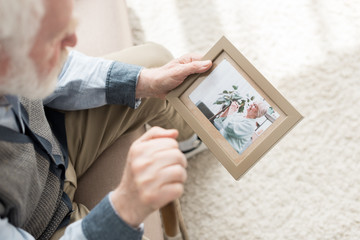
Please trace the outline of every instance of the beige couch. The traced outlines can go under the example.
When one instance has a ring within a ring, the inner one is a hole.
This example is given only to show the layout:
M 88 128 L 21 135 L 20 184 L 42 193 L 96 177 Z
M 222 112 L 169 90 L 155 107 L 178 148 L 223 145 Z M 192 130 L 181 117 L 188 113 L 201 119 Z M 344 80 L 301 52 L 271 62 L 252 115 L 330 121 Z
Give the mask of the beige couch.
M 77 33 L 78 33 L 78 44 L 75 49 L 81 51 L 90 56 L 100 56 L 123 49 L 132 45 L 131 31 L 128 18 L 125 0 L 108 0 L 104 1 L 96 0 L 75 0 L 75 15 L 79 22 Z M 116 187 L 121 178 L 122 171 L 131 142 L 141 135 L 145 129 L 139 129 L 138 131 L 124 136 L 111 147 L 110 149 L 100 156 L 101 159 L 91 167 L 83 177 L 78 180 L 78 189 L 75 197 L 75 201 L 82 203 L 90 209 L 96 205 L 107 193 Z M 155 212 L 145 222 L 145 235 L 152 240 L 159 240 L 163 239 L 162 229 L 159 212 Z
M 102 56 L 109 53 L 123 49 L 132 45 L 131 29 L 130 28 L 127 12 L 127 8 L 125 0 L 108 0 L 104 1 L 96 0 L 75 0 L 75 17 L 79 19 L 79 23 L 77 31 L 78 35 L 78 42 L 76 49 L 92 56 Z

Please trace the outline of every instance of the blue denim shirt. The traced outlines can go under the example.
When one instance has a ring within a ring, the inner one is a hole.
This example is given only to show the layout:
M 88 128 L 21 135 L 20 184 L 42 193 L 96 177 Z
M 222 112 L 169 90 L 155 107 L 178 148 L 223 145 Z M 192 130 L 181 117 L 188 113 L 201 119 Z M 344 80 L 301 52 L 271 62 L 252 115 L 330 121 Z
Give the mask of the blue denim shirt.
M 58 83 L 54 92 L 48 97 L 44 99 L 44 104 L 52 108 L 64 110 L 77 110 L 93 108 L 109 104 L 117 104 L 126 105 L 135 109 L 140 104 L 140 100 L 136 100 L 135 93 L 138 77 L 141 67 L 139 66 L 112 61 L 94 57 L 90 57 L 75 51 L 71 51 L 58 78 Z
M 63 110 L 77 110 L 93 108 L 109 104 L 120 104 L 135 108 L 140 104 L 140 100 L 135 98 L 136 86 L 141 67 L 87 56 L 72 50 L 59 76 L 56 89 L 52 95 L 44 99 L 44 104 L 53 108 Z M 141 239 L 143 234 L 143 228 L 135 229 L 126 224 L 116 213 L 108 195 L 83 219 L 68 226 L 65 234 L 61 239 L 74 239 L 79 240 L 86 239 L 90 240 L 94 239 L 115 239 L 122 240 Z M 0 219 L 0 239 L 34 239 L 30 234 L 19 228 L 15 227 L 8 222 L 7 218 Z M 23 132 L 10 108 L 17 108 L 18 100 L 16 106 L 10 105 L 0 98 L 0 125 L 11 128 L 16 131 Z

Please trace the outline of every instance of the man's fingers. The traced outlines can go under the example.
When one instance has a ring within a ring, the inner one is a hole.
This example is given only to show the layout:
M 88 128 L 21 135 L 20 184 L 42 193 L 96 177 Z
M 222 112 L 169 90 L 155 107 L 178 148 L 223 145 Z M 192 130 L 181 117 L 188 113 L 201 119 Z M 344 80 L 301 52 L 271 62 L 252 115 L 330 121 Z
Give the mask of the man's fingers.
M 162 196 L 162 202 L 159 207 L 163 207 L 164 206 L 168 203 L 177 199 L 184 193 L 184 187 L 183 183 L 175 182 L 174 183 L 168 184 L 162 186 L 159 192 L 159 196 Z
M 184 154 L 181 153 L 179 149 L 174 148 L 170 149 L 162 146 L 153 146 L 146 156 L 139 159 L 131 162 L 131 169 L 134 174 L 138 174 L 150 176 L 157 176 L 158 172 L 171 166 L 175 165 L 179 165 L 185 169 L 187 166 L 187 160 Z M 136 152 L 132 154 L 136 154 Z
M 179 183 L 183 183 L 186 181 L 187 177 L 187 173 L 185 169 L 185 168 L 178 164 L 174 165 L 172 165 L 167 167 L 163 169 L 157 174 L 159 174 L 159 178 L 164 184 L 162 185 L 166 184 L 178 182 Z
M 158 169 L 162 169 L 172 165 L 178 164 L 182 166 L 183 168 L 187 168 L 188 163 L 186 158 L 184 154 L 178 149 L 173 148 L 175 149 L 170 149 L 156 153 L 156 158 L 159 159 L 165 159 L 162 161 L 158 161 L 154 167 Z
M 178 131 L 175 129 L 165 129 L 158 127 L 152 127 L 152 128 L 140 137 L 137 141 L 143 142 L 146 141 L 153 139 L 162 138 L 171 138 L 176 139 L 178 135 Z
M 188 54 L 184 55 L 177 59 L 178 62 L 182 64 L 190 63 L 191 62 L 195 61 L 199 61 L 201 60 L 203 56 L 199 54 L 195 53 L 190 53 L 192 54 Z
M 186 76 L 197 73 L 201 73 L 205 72 L 211 68 L 212 64 L 213 63 L 209 60 L 205 60 L 207 61 L 196 61 L 189 63 L 181 65 L 179 66 L 182 68 L 181 71 Z

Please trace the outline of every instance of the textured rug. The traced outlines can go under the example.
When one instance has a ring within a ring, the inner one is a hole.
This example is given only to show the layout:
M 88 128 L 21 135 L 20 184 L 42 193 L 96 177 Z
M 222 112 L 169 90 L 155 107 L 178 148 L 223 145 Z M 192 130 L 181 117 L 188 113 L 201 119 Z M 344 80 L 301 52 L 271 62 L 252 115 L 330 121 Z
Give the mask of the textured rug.
M 235 181 L 210 152 L 206 151 L 189 160 L 188 177 L 185 193 L 181 200 L 184 216 L 191 239 L 330 239 L 359 239 L 360 235 L 360 61 L 360 1 L 316 0 L 298 0 L 294 1 L 278 0 L 268 1 L 254 0 L 127 0 L 136 42 L 153 41 L 164 45 L 177 57 L 190 51 L 205 54 L 222 35 L 226 35 L 230 40 L 283 95 L 306 117 L 247 173 L 239 181 Z

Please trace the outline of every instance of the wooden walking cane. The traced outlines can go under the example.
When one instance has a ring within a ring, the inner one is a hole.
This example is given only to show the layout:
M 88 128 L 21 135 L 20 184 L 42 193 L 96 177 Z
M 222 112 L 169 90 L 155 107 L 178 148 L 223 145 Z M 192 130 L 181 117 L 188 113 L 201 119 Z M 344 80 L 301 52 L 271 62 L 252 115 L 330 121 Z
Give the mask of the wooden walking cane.
M 181 233 L 182 239 L 185 240 L 189 240 L 189 239 L 185 225 L 185 224 L 181 211 L 180 201 L 178 199 L 172 202 L 171 202 L 162 208 L 160 209 L 163 226 L 165 234 L 168 237 L 175 237 L 179 235 L 179 230 Z
M 163 226 L 165 234 L 168 237 L 176 237 L 179 233 L 179 224 L 176 211 L 175 201 L 168 203 L 167 205 L 160 209 Z

